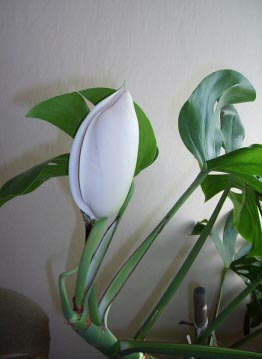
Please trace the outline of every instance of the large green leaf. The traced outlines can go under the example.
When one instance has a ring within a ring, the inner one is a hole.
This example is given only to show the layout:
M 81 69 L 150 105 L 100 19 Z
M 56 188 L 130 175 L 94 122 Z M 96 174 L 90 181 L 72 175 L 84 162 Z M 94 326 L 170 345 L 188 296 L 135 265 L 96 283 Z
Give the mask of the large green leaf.
M 139 146 L 138 157 L 136 166 L 135 175 L 136 175 L 145 168 L 151 165 L 155 160 L 158 154 L 158 150 L 156 140 L 153 129 L 150 122 L 148 118 L 141 108 L 134 102 L 135 110 L 137 115 L 139 126 Z M 93 88 L 80 91 L 81 95 L 91 102 L 95 105 L 102 100 L 116 91 L 116 90 L 108 88 Z
M 262 260 L 257 258 L 246 256 L 242 256 L 244 257 L 238 259 L 231 263 L 230 268 L 243 279 L 246 284 L 251 283 L 262 277 Z M 249 333 L 250 327 L 254 327 L 258 325 L 262 322 L 262 282 L 255 290 L 252 295 L 251 300 L 247 305 L 247 310 L 245 318 L 245 334 Z
M 205 197 L 205 201 L 207 201 L 217 194 L 225 189 L 232 180 L 232 175 L 224 175 L 222 174 L 218 175 L 210 174 L 212 175 L 208 175 L 202 184 L 201 187 L 204 193 Z M 238 189 L 238 182 L 235 178 L 232 184 L 232 187 L 237 187 Z M 242 186 L 242 181 L 240 183 Z
M 230 152 L 242 147 L 243 142 L 245 135 L 245 131 L 243 126 L 240 120 L 238 113 L 233 105 L 225 106 L 221 112 L 221 118 L 220 116 L 221 124 L 221 129 L 223 137 L 223 145 L 226 153 Z
M 232 176 L 223 175 L 219 176 L 210 176 L 202 185 L 206 198 L 210 198 L 219 191 L 221 191 L 228 181 L 230 177 L 234 177 L 233 187 L 241 188 L 241 193 L 235 193 L 231 191 L 229 196 L 234 205 L 234 226 L 241 235 L 253 245 L 249 255 L 262 256 L 262 241 L 261 218 L 259 210 L 259 203 L 257 193 L 262 193 L 262 184 L 261 180 L 262 174 L 262 145 L 255 145 L 252 147 L 246 148 L 242 148 L 211 160 L 207 162 L 208 171 L 215 171 L 228 173 Z
M 224 228 L 223 235 L 223 240 L 221 240 L 218 230 L 214 226 L 210 233 L 210 237 L 215 245 L 220 255 L 224 262 L 225 267 L 228 268 L 234 259 L 236 254 L 236 246 L 237 232 L 233 226 L 233 213 L 231 210 L 227 217 Z M 207 220 L 200 221 L 202 222 L 197 222 L 192 232 L 192 235 L 198 235 L 202 233 L 208 222 Z
M 156 139 L 150 122 L 146 115 L 140 107 L 135 103 L 135 108 L 139 124 L 139 146 L 138 155 L 135 173 L 135 176 L 139 174 L 142 170 L 151 165 L 156 159 L 158 155 L 158 151 Z
M 252 283 L 256 281 L 260 278 L 262 280 L 262 260 L 258 258 L 248 256 L 244 256 L 244 257 L 232 262 L 230 268 L 244 280 L 247 284 Z M 262 294 L 262 281 L 256 289 L 260 294 L 260 297 Z
M 225 263 L 227 267 L 229 266 L 234 259 L 236 248 L 235 249 L 237 237 L 238 234 L 233 225 L 233 211 L 230 211 L 229 215 L 228 216 L 224 227 L 223 238 L 223 244 L 225 252 L 226 261 Z
M 182 108 L 179 115 L 179 129 L 180 135 L 185 145 L 189 150 L 197 159 L 202 167 L 205 162 L 220 155 L 220 152 L 223 141 L 223 135 L 220 126 L 220 112 L 227 105 L 255 100 L 255 90 L 247 79 L 241 74 L 232 70 L 221 70 L 211 74 L 204 79 L 195 90 Z
M 260 210 L 260 206 L 258 194 L 253 188 L 246 183 L 246 176 L 235 178 L 231 175 L 209 175 L 201 186 L 205 194 L 206 200 L 207 200 L 226 188 L 229 182 L 233 180 L 232 186 L 240 190 L 240 193 L 235 193 L 235 191 L 230 191 L 229 196 L 234 205 L 233 218 L 233 225 L 240 235 L 250 243 L 253 244 L 249 254 L 251 255 L 262 256 L 262 234 Z M 243 248 L 244 253 L 249 248 Z M 260 185 L 262 183 L 255 178 L 255 179 Z
M 65 132 L 72 137 L 74 137 L 79 126 L 88 113 L 89 111 L 88 107 L 85 101 L 81 95 L 76 92 L 74 92 L 54 97 L 40 103 L 33 107 L 25 116 L 31 118 L 36 118 L 44 120 L 56 126 Z
M 255 190 L 262 193 L 262 184 L 261 180 L 262 176 L 262 145 L 257 145 L 255 146 L 246 148 L 242 148 L 213 159 L 208 161 L 207 162 L 207 167 L 209 172 L 214 171 L 223 173 L 227 173 L 239 178 L 250 186 Z
M 261 217 L 259 212 L 257 199 L 256 194 L 250 186 L 245 186 L 241 194 L 237 193 L 231 192 L 229 196 L 232 201 L 234 205 L 234 226 L 243 238 L 252 243 L 252 248 L 249 255 L 254 255 L 262 257 L 262 236 Z
M 17 196 L 22 195 L 29 193 L 33 191 L 37 188 L 43 183 L 51 178 L 55 177 L 64 176 L 68 174 L 68 163 L 69 155 L 65 154 L 46 161 L 22 173 L 5 183 L 0 190 L 0 207 L 6 202 Z

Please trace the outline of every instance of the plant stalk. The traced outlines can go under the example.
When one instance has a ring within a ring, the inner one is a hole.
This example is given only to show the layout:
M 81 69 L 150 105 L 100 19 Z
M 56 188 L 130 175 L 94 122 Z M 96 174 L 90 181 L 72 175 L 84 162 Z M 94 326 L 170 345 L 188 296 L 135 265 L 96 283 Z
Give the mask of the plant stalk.
M 214 331 L 231 312 L 249 295 L 250 295 L 253 290 L 262 282 L 262 278 L 260 277 L 249 285 L 231 302 L 217 317 L 200 336 L 197 338 L 196 343 L 199 344 L 203 343 L 203 341 L 211 335 Z
M 154 229 L 142 243 L 128 259 L 120 269 L 111 282 L 105 292 L 101 300 L 100 305 L 100 309 L 101 317 L 105 318 L 107 311 L 111 304 L 126 282 L 138 264 L 142 259 L 150 247 L 166 225 L 172 218 L 182 206 L 190 196 L 202 183 L 206 177 L 208 173 L 206 169 L 202 169 L 201 171 L 193 182 L 177 201 L 174 205 Z
M 93 225 L 86 242 L 80 261 L 76 286 L 75 299 L 76 310 L 80 312 L 82 309 L 85 294 L 87 289 L 86 286 L 89 269 L 93 255 L 98 245 L 102 235 L 106 227 L 107 222 L 107 218 L 103 218 L 96 221 Z
M 143 340 L 147 335 L 160 315 L 167 305 L 173 296 L 188 272 L 197 256 L 204 244 L 214 224 L 225 201 L 227 197 L 229 191 L 231 187 L 231 182 L 223 193 L 216 207 L 207 224 L 192 249 L 178 272 L 161 298 L 144 323 L 138 331 L 134 339 Z
M 227 274 L 229 269 L 225 267 L 222 272 L 220 282 L 219 290 L 217 299 L 216 308 L 214 313 L 213 320 L 215 320 L 219 314 L 220 309 L 221 305 L 221 302 L 223 294 L 225 281 Z
M 261 353 L 223 348 L 203 346 L 198 345 L 157 342 L 133 341 L 120 341 L 120 355 L 131 353 L 138 352 L 153 354 L 163 354 L 172 356 L 177 355 L 181 356 L 184 358 L 189 358 L 193 356 L 210 359 L 244 359 L 261 358 Z

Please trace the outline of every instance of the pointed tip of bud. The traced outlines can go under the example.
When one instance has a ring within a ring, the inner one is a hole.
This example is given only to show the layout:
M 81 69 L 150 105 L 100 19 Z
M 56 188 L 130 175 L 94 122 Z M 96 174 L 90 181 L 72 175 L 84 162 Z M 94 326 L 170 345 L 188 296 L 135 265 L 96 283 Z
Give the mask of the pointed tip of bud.
M 122 90 L 124 92 L 128 92 L 127 86 L 126 82 L 127 84 L 127 81 L 125 79 L 122 84 L 118 90 Z

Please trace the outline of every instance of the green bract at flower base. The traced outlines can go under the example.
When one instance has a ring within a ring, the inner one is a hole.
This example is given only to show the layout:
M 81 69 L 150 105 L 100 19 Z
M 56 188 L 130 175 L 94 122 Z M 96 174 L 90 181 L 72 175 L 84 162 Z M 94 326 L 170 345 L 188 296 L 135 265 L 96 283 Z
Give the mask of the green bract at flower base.
M 218 327 L 237 306 L 251 294 L 256 294 L 258 301 L 249 305 L 254 309 L 259 308 L 262 282 L 261 262 L 262 252 L 261 208 L 262 190 L 262 145 L 242 148 L 245 132 L 238 113 L 234 105 L 241 102 L 254 101 L 256 91 L 244 76 L 234 70 L 220 70 L 206 77 L 196 89 L 182 108 L 179 115 L 179 132 L 184 143 L 200 164 L 200 171 L 190 185 L 112 278 L 102 296 L 96 291 L 96 277 L 111 241 L 123 217 L 134 192 L 134 181 L 129 181 L 129 192 L 125 189 L 126 199 L 109 225 L 107 218 L 95 218 L 91 220 L 84 215 L 86 227 L 86 241 L 78 267 L 61 274 L 59 278 L 59 286 L 62 308 L 65 316 L 71 326 L 86 342 L 95 347 L 109 358 L 141 359 L 145 358 L 156 359 L 155 355 L 162 354 L 173 356 L 177 355 L 185 358 L 194 357 L 223 359 L 228 358 L 262 358 L 261 353 L 209 346 L 214 338 Z M 214 211 L 207 220 L 197 223 L 193 234 L 198 236 L 190 252 L 153 309 L 138 329 L 133 341 L 120 340 L 113 334 L 108 325 L 108 317 L 111 306 L 130 276 L 161 232 L 192 194 L 200 185 L 207 200 L 222 192 Z M 147 342 L 143 341 L 149 334 L 153 326 L 172 298 L 185 278 L 208 237 L 212 238 L 224 262 L 214 316 L 210 318 L 208 327 L 190 344 Z M 94 111 L 105 105 L 117 91 L 109 88 L 92 88 L 55 97 L 41 103 L 28 112 L 27 116 L 45 120 L 53 124 L 74 138 L 89 114 L 89 110 L 86 100 L 97 106 Z M 16 196 L 29 193 L 50 178 L 68 174 L 68 153 L 45 162 L 7 182 L 0 191 L 0 205 Z M 136 165 L 133 169 L 135 176 L 155 161 L 158 152 L 155 137 L 148 118 L 139 106 L 134 103 L 139 129 L 139 144 Z M 220 306 L 226 275 L 231 269 L 244 279 L 246 287 L 220 312 Z M 222 241 L 216 226 L 217 220 L 227 198 L 231 199 L 233 208 L 226 220 Z M 65 278 L 77 273 L 75 296 L 72 301 L 68 296 L 65 283 Z M 261 330 L 257 330 L 249 336 L 242 338 L 229 346 L 236 349 L 256 336 L 261 335 Z M 237 251 L 239 235 L 248 241 Z M 85 148 L 92 144 L 93 138 Z M 239 193 L 235 193 L 234 189 L 238 189 Z M 121 131 L 117 134 L 121 137 Z

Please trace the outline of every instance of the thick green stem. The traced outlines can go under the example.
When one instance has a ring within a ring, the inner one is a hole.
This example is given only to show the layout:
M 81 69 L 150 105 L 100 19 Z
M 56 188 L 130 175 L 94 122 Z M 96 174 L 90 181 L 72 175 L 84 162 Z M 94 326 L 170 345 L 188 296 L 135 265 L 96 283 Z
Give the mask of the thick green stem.
M 89 323 L 83 323 L 79 322 L 74 324 L 74 328 L 77 333 L 88 343 L 97 349 L 104 354 L 109 358 L 116 358 L 119 351 L 119 343 L 117 338 L 113 334 L 110 330 L 102 326 L 97 326 L 90 322 L 88 326 L 86 325 Z M 87 326 L 86 328 L 83 328 L 83 325 Z
M 128 341 L 120 341 L 120 354 L 126 354 L 131 353 L 139 351 L 145 353 L 153 354 L 178 355 L 183 356 L 183 358 L 198 357 L 210 359 L 244 359 L 261 358 L 261 353 L 250 352 L 246 351 L 236 350 L 224 348 L 212 347 L 196 345 L 186 344 L 181 344 L 160 342 Z
M 226 318 L 247 296 L 251 294 L 254 289 L 262 282 L 262 278 L 258 278 L 257 280 L 253 282 L 248 286 L 220 313 L 217 317 L 208 327 L 197 339 L 196 343 L 200 344 L 214 332 L 214 331 Z
M 135 338 L 140 340 L 145 338 L 158 318 L 173 296 L 188 272 L 201 249 L 205 242 L 214 224 L 225 201 L 227 197 L 229 191 L 231 187 L 230 183 L 223 193 L 210 219 L 189 254 L 180 269 L 159 301 L 147 319 L 142 326 L 138 331 Z
M 90 232 L 85 245 L 81 258 L 79 266 L 75 296 L 75 304 L 78 311 L 81 311 L 85 295 L 87 290 L 86 285 L 88 280 L 88 276 L 90 264 L 95 251 L 98 245 L 102 235 L 106 227 L 107 222 L 107 218 L 103 218 L 96 221 L 93 226 Z
M 216 305 L 212 321 L 214 321 L 218 315 L 220 310 L 221 302 L 223 294 L 225 281 L 229 268 L 225 267 L 224 267 L 222 271 L 219 288 Z M 211 335 L 208 341 L 208 345 L 210 346 L 214 345 L 215 342 L 216 344 L 216 340 L 215 333 L 213 333 L 212 337 Z
M 226 276 L 228 272 L 228 268 L 224 268 L 222 272 L 220 283 L 218 295 L 217 299 L 216 308 L 214 314 L 213 320 L 215 320 L 218 315 L 220 310 L 221 302 L 223 294 L 224 287 Z
M 72 323 L 76 321 L 77 320 L 77 316 L 75 312 L 74 312 L 72 308 L 72 304 L 68 297 L 65 282 L 66 277 L 70 276 L 76 273 L 78 269 L 78 266 L 72 270 L 65 272 L 61 273 L 59 277 L 59 290 L 62 308 L 65 316 L 68 321 Z

